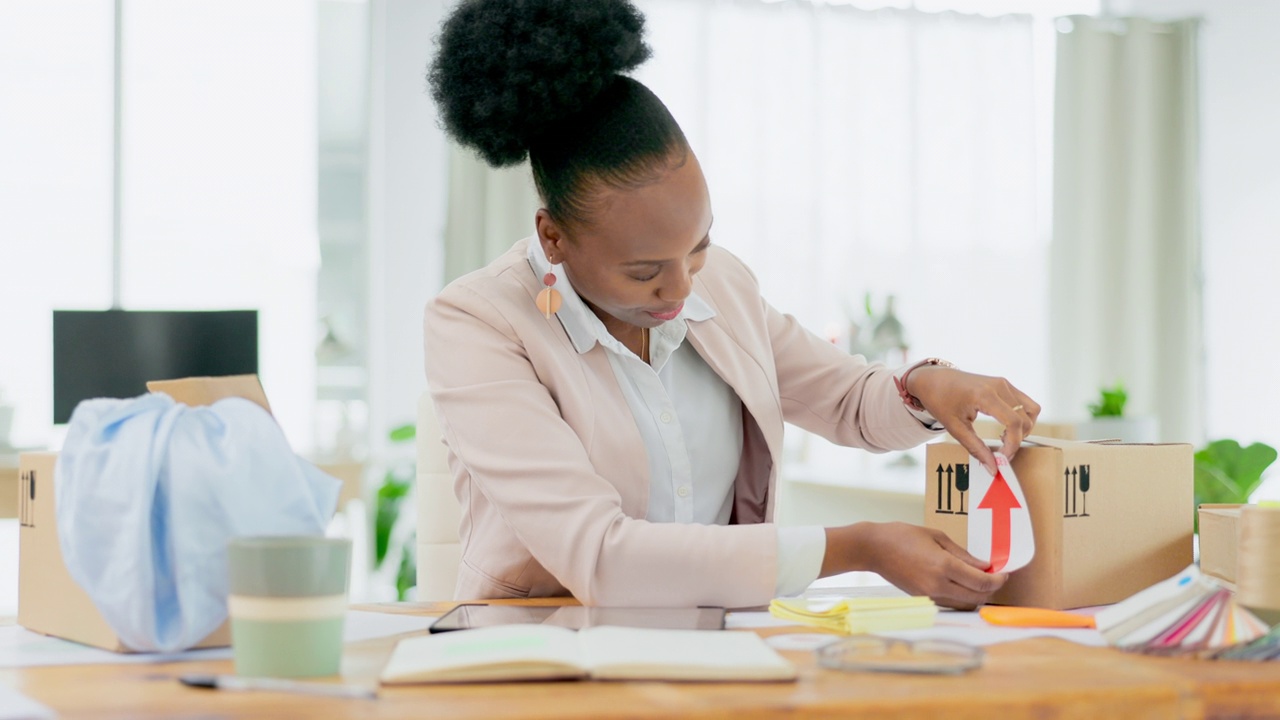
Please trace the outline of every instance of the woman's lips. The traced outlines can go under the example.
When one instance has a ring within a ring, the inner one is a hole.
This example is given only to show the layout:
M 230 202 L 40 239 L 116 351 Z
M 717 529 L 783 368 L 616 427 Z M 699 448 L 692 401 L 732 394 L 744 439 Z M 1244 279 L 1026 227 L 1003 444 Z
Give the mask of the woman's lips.
M 683 303 L 669 312 L 658 313 L 658 312 L 646 312 L 652 317 L 659 320 L 666 321 L 672 320 L 680 313 L 683 308 Z

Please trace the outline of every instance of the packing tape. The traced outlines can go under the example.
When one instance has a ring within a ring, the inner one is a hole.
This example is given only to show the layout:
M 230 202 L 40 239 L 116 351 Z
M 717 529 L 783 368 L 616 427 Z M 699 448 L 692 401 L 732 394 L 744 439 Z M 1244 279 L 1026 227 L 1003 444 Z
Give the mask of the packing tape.
M 1280 507 L 1245 506 L 1241 511 L 1241 522 L 1239 539 L 1237 577 L 1238 599 L 1246 607 L 1280 611 Z

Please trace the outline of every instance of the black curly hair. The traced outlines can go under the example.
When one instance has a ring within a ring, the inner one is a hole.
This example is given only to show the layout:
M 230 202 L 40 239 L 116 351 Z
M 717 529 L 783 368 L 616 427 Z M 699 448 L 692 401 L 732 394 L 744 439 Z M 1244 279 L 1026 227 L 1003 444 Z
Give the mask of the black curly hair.
M 491 166 L 511 166 L 529 157 L 537 190 L 553 220 L 570 225 L 590 222 L 594 184 L 626 189 L 649 183 L 668 168 L 684 163 L 688 150 L 687 139 L 664 104 L 643 84 L 623 74 L 650 58 L 651 50 L 643 41 L 644 18 L 629 0 L 463 0 L 443 23 L 438 52 L 428 72 L 431 93 L 439 107 L 446 132 L 459 143 L 476 149 Z

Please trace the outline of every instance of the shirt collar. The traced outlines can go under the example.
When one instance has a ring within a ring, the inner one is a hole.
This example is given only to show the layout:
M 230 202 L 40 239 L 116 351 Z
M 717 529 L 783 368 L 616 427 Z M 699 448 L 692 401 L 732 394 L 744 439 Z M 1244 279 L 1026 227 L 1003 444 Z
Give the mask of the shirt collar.
M 631 352 L 608 332 L 603 323 L 578 295 L 569 281 L 561 265 L 552 266 L 547 259 L 538 239 L 535 235 L 528 240 L 528 260 L 539 281 L 547 272 L 551 272 L 557 279 L 555 286 L 562 296 L 562 304 L 557 316 L 578 353 L 583 355 L 598 343 L 615 352 L 626 353 Z M 658 342 L 665 346 L 664 359 L 682 342 L 687 332 L 686 321 L 703 321 L 716 316 L 714 309 L 696 293 L 692 291 L 679 315 L 652 330 L 654 346 L 651 350 L 651 357 L 657 357 Z

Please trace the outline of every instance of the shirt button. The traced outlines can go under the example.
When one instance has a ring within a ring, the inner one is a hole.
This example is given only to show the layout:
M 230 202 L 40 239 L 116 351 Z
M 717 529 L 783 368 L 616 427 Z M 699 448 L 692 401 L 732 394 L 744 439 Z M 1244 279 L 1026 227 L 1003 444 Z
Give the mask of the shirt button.
M 673 418 L 672 414 L 669 412 L 663 412 L 660 417 L 661 421 L 664 423 L 670 423 Z
M 689 486 L 681 486 L 677 489 L 677 493 L 679 497 L 683 498 L 688 496 L 690 492 Z

